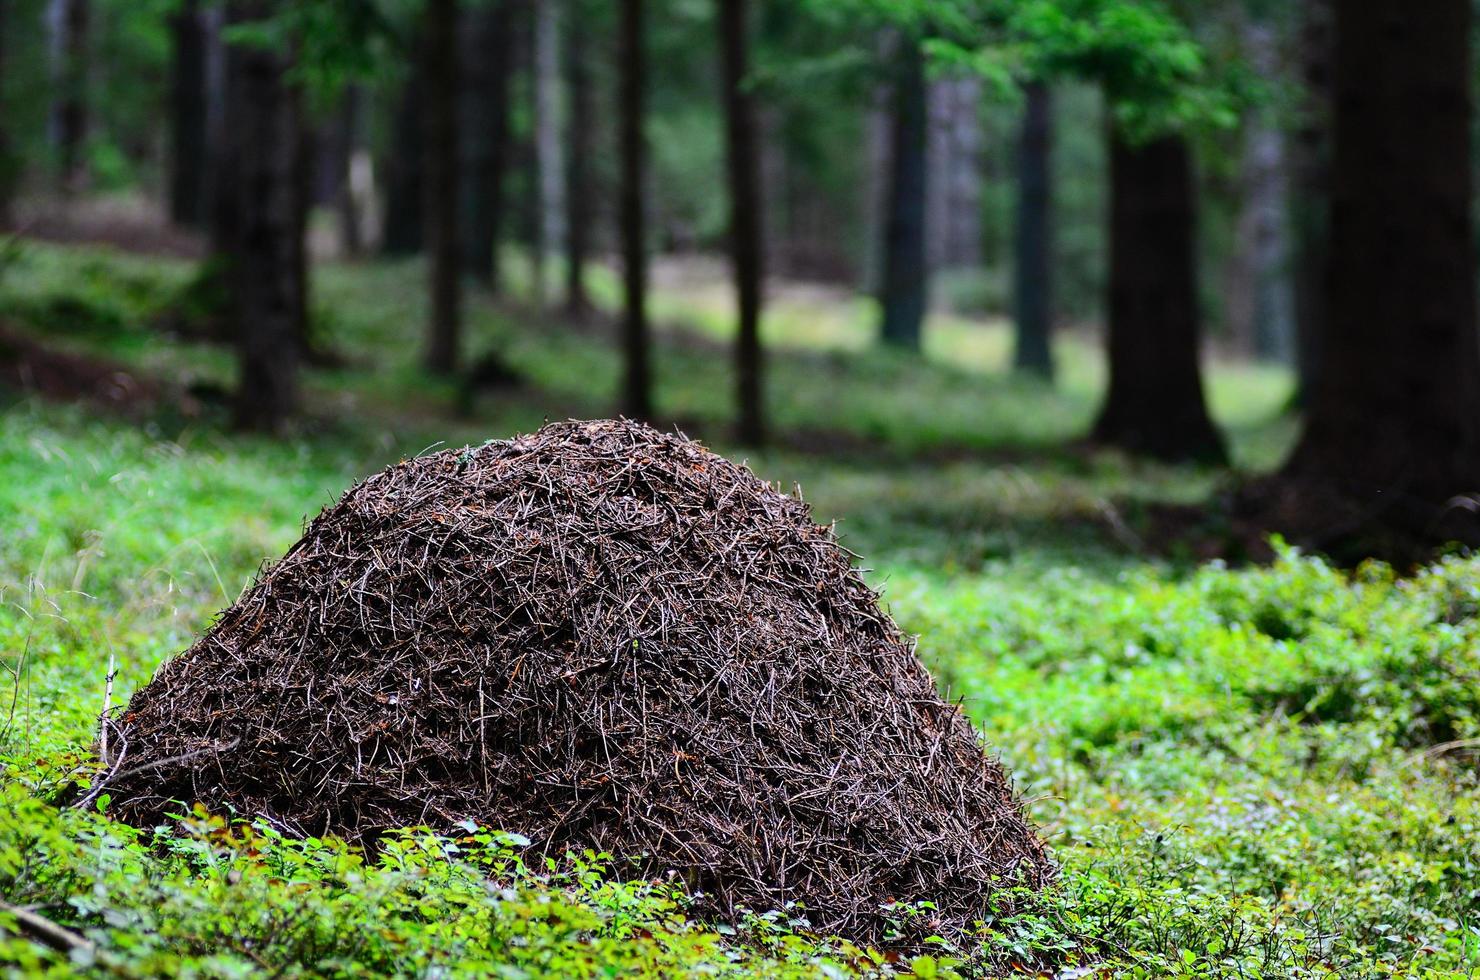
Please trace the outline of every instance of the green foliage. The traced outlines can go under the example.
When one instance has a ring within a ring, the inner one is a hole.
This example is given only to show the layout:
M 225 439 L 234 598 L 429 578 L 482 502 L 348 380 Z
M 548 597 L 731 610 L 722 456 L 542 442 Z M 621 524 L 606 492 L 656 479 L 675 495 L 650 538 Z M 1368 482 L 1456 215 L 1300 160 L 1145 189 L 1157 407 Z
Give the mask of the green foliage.
M 227 820 L 198 806 L 175 826 L 141 833 L 91 813 L 54 809 L 10 784 L 0 792 L 0 891 L 14 904 L 64 907 L 66 921 L 92 944 L 65 960 L 14 936 L 0 939 L 0 961 L 33 971 L 66 966 L 88 973 L 131 976 L 244 976 L 285 971 L 333 976 L 490 975 L 511 978 L 681 975 L 697 968 L 712 976 L 843 974 L 845 962 L 867 956 L 846 944 L 820 944 L 767 921 L 743 925 L 728 938 L 686 919 L 683 894 L 671 884 L 618 881 L 610 875 L 611 857 L 588 851 L 534 870 L 519 855 L 527 839 L 470 825 L 456 838 L 411 828 L 387 839 L 373 859 L 332 839 L 289 839 L 266 825 Z M 0 932 L 8 925 L 0 908 Z
M 6 275 L 0 281 L 0 300 L 7 314 L 26 322 L 48 337 L 85 337 L 99 342 L 149 335 L 151 322 L 169 303 L 176 276 L 139 262 L 119 261 L 102 256 L 58 264 L 56 252 L 34 247 L 22 248 L 12 245 L 5 260 Z
M 939 70 L 969 71 L 983 78 L 1000 97 L 1012 98 L 1024 79 L 1079 79 L 1101 84 L 1122 129 L 1134 139 L 1149 139 L 1166 132 L 1231 127 L 1251 93 L 1248 73 L 1236 59 L 1213 61 L 1171 5 L 1155 0 L 919 0 L 815 0 L 820 15 L 842 20 L 863 17 L 919 38 Z

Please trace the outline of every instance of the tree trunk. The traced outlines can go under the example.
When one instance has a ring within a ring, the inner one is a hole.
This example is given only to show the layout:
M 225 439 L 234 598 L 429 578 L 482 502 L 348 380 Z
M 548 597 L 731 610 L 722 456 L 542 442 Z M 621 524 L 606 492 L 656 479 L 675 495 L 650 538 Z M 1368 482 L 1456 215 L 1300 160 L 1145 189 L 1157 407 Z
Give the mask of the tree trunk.
M 926 248 L 927 169 L 926 148 L 927 87 L 925 82 L 923 55 L 916 41 L 901 37 L 898 50 L 893 118 L 891 168 L 889 180 L 882 275 L 882 339 L 888 345 L 914 351 L 920 350 L 922 325 L 927 303 L 928 274 Z
M 509 0 L 499 0 L 467 10 L 464 16 L 467 21 L 463 94 L 466 172 L 463 191 L 462 264 L 464 271 L 495 294 L 502 288 L 498 247 L 501 240 L 506 208 L 504 186 L 509 156 L 509 91 L 513 69 L 512 20 Z
M 755 112 L 751 95 L 747 88 L 749 33 L 746 0 L 718 0 L 723 82 L 727 132 L 727 158 L 730 189 L 730 242 L 738 309 L 736 360 L 738 438 L 743 445 L 760 446 L 765 437 L 760 328 L 763 272 L 762 268 L 761 191 L 758 176 Z
M 1294 239 L 1293 274 L 1298 380 L 1297 403 L 1307 404 L 1317 384 L 1320 368 L 1320 343 L 1325 331 L 1330 195 L 1333 38 L 1331 0 L 1305 0 L 1299 42 L 1304 97 L 1290 155 L 1289 210 Z
M 88 120 L 87 84 L 90 65 L 88 53 L 91 13 L 89 0 L 55 0 L 53 15 L 56 19 L 55 30 L 54 102 L 52 108 L 52 128 L 63 194 L 70 194 L 80 190 L 85 180 L 85 155 Z
M 1292 296 L 1287 272 L 1290 254 L 1285 136 L 1270 107 L 1254 106 L 1247 112 L 1243 127 L 1243 145 L 1238 178 L 1239 204 L 1234 233 L 1234 249 L 1228 263 L 1225 314 L 1229 335 L 1245 354 L 1263 360 L 1288 362 L 1292 351 Z M 1278 36 L 1272 25 L 1250 20 L 1242 29 L 1244 50 L 1251 67 L 1262 77 L 1278 77 Z
M 566 176 L 562 153 L 560 102 L 559 12 L 556 0 L 534 0 L 534 83 L 535 173 L 538 195 L 538 214 L 536 227 L 534 300 L 538 306 L 545 306 L 547 286 L 545 270 L 548 258 L 563 248 L 565 214 L 564 185 Z
M 360 84 L 350 84 L 345 87 L 337 132 L 341 143 L 342 156 L 337 162 L 339 171 L 334 203 L 339 225 L 341 247 L 344 256 L 352 259 L 363 255 L 365 239 L 365 213 L 362 204 L 369 194 L 363 185 L 369 182 L 364 167 L 366 161 L 363 132 L 364 90 Z
M 1109 391 L 1092 435 L 1092 441 L 1167 461 L 1225 462 L 1223 441 L 1209 418 L 1205 402 L 1199 362 L 1199 317 L 1195 269 L 1196 255 L 1194 183 L 1190 146 L 1182 136 L 1165 136 L 1137 146 L 1115 131 L 1110 138 L 1111 196 L 1109 319 L 1108 329 Z
M 240 134 L 232 131 L 243 111 L 235 101 L 240 98 L 238 46 L 227 44 L 223 35 L 227 25 L 227 11 L 221 6 L 214 6 L 204 12 L 208 25 L 209 72 L 208 109 L 209 118 L 208 137 L 210 160 L 208 188 L 209 208 L 209 240 L 211 253 L 226 263 L 237 248 L 241 233 L 241 171 L 238 156 Z
M 592 178 L 589 162 L 594 150 L 593 129 L 597 122 L 587 40 L 586 13 L 578 3 L 572 5 L 568 34 L 568 81 L 571 98 L 571 117 L 568 129 L 570 149 L 567 165 L 566 292 L 566 313 L 579 320 L 592 312 L 586 285 L 585 268 L 590 258 L 592 225 L 594 218 Z
M 968 76 L 937 79 L 928 85 L 928 153 L 927 264 L 931 271 L 974 269 L 981 265 L 982 165 L 983 135 L 981 121 L 982 86 L 979 77 Z
M 1373 4 L 1367 0 L 1337 0 L 1335 7 L 1335 111 L 1330 239 L 1319 378 L 1311 393 L 1303 435 L 1285 470 L 1287 476 L 1326 483 L 1367 508 L 1364 520 L 1432 535 L 1451 497 L 1480 491 L 1480 333 L 1477 329 L 1471 183 L 1471 8 L 1469 0 L 1432 0 L 1420 5 Z M 1463 537 L 1472 544 L 1478 538 L 1473 515 Z M 1449 508 L 1451 518 L 1463 516 L 1462 508 Z
M 382 249 L 389 256 L 404 256 L 418 254 L 424 246 L 423 183 L 423 107 L 425 103 L 422 65 L 414 64 L 404 86 L 393 124 L 392 143 L 386 167 L 387 181 Z
M 1018 151 L 1018 194 L 1015 236 L 1015 287 L 1016 321 L 1014 365 L 1017 370 L 1051 380 L 1054 372 L 1052 352 L 1051 163 L 1052 137 L 1052 96 L 1048 87 L 1040 82 L 1028 85 Z
M 236 201 L 227 273 L 232 293 L 233 324 L 240 350 L 240 382 L 235 409 L 236 424 L 244 429 L 279 432 L 298 408 L 299 321 L 305 287 L 301 280 L 300 249 L 293 239 L 299 233 L 297 171 L 299 148 L 296 100 L 287 83 L 290 59 L 279 51 L 255 45 L 234 45 L 230 48 L 226 127 L 235 164 L 234 194 Z M 271 11 L 262 0 L 230 4 L 227 18 L 236 23 L 260 19 Z
M 203 182 L 203 224 L 212 250 L 219 251 L 217 245 L 231 236 L 217 227 L 236 206 L 226 200 L 232 196 L 236 181 L 230 178 L 233 172 L 227 127 L 229 75 L 229 53 L 222 36 L 225 14 L 222 4 L 209 4 L 198 11 L 202 30 L 204 55 L 205 117 L 204 133 L 205 157 L 205 178 Z
M 457 370 L 460 327 L 460 277 L 458 247 L 458 152 L 457 111 L 458 79 L 457 38 L 458 12 L 456 0 L 428 0 L 423 43 L 425 98 L 422 114 L 424 121 L 424 195 L 425 239 L 429 248 L 429 282 L 431 301 L 431 318 L 426 357 L 427 368 L 434 373 L 451 374 Z
M 173 222 L 184 227 L 199 228 L 206 224 L 208 211 L 206 185 L 209 160 L 207 122 L 206 33 L 197 0 L 186 0 L 170 19 L 173 42 L 171 81 L 171 129 L 170 214 Z
M 291 105 L 290 110 L 294 123 L 295 152 L 293 176 L 294 191 L 293 208 L 294 231 L 291 239 L 295 267 L 294 282 L 297 288 L 295 318 L 300 354 L 304 361 L 311 363 L 322 360 L 324 354 L 312 334 L 313 326 L 310 316 L 308 230 L 309 220 L 314 200 L 314 162 L 317 137 L 306 116 L 303 90 L 295 84 L 290 90 Z
M 10 124 L 11 120 L 11 79 L 9 75 L 10 53 L 7 42 L 12 24 L 13 0 L 0 0 L 0 232 L 10 231 L 14 226 L 14 203 L 20 176 L 20 163 L 14 150 Z
M 858 287 L 865 294 L 882 297 L 884 261 L 891 183 L 893 128 L 893 86 L 879 81 L 872 85 L 868 94 L 866 113 L 862 130 L 866 176 L 860 188 L 863 219 L 863 236 Z M 766 187 L 780 186 L 784 170 L 781 142 L 774 131 L 778 128 L 773 109 L 763 117 L 767 124 L 763 146 L 763 182 Z M 768 235 L 765 250 L 771 267 L 786 275 L 791 273 L 781 236 L 782 215 L 778 212 L 785 203 L 772 194 L 768 197 L 773 211 L 765 225 Z M 875 40 L 875 55 L 886 60 L 899 41 L 891 32 L 881 32 Z
M 644 130 L 646 71 L 644 0 L 621 0 L 619 16 L 620 101 L 619 114 L 621 168 L 620 213 L 624 266 L 625 310 L 622 335 L 625 365 L 622 409 L 629 418 L 646 419 L 652 415 L 649 339 L 646 302 L 647 270 L 644 188 L 646 145 Z

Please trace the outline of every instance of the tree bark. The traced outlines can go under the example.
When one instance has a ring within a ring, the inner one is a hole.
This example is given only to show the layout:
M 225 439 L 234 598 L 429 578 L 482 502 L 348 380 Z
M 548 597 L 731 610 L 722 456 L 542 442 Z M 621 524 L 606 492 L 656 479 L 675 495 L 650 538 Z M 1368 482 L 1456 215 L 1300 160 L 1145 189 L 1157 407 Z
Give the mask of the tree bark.
M 203 34 L 205 99 L 205 136 L 206 164 L 203 194 L 205 200 L 203 222 L 211 249 L 219 252 L 219 243 L 230 239 L 230 233 L 219 227 L 234 211 L 234 163 L 231 159 L 227 125 L 230 56 L 222 35 L 226 12 L 221 4 L 209 4 L 198 11 Z
M 1027 86 L 1018 153 L 1017 221 L 1015 231 L 1015 369 L 1051 381 L 1054 371 L 1052 352 L 1052 309 L 1051 208 L 1052 94 L 1046 84 L 1038 81 Z
M 233 190 L 236 199 L 226 271 L 232 294 L 233 325 L 240 351 L 240 380 L 234 418 L 240 428 L 271 432 L 280 431 L 297 409 L 303 284 L 299 247 L 293 239 L 299 232 L 297 183 L 299 146 L 295 98 L 286 81 L 291 59 L 281 52 L 254 45 L 232 45 L 229 54 L 226 130 L 235 164 Z M 261 0 L 229 4 L 228 19 L 235 23 L 262 19 L 271 9 Z
M 980 268 L 982 261 L 982 129 L 981 120 L 982 86 L 980 78 L 969 76 L 942 78 L 929 83 L 927 93 L 928 121 L 927 153 L 928 157 L 927 252 L 928 269 L 936 271 Z
M 386 165 L 386 196 L 382 249 L 388 256 L 408 256 L 421 252 L 424 244 L 423 183 L 423 107 L 425 102 L 422 65 L 412 64 L 393 123 L 392 143 Z
M 594 150 L 593 130 L 596 123 L 594 90 L 588 58 L 588 33 L 584 18 L 586 13 L 577 2 L 571 6 L 568 35 L 568 81 L 571 98 L 571 117 L 568 129 L 570 150 L 567 166 L 566 291 L 566 313 L 577 320 L 588 316 L 592 309 L 586 285 L 585 268 L 590 258 L 592 229 L 595 214 L 590 160 Z
M 1307 404 L 1319 379 L 1321 338 L 1325 333 L 1325 306 L 1331 190 L 1330 179 L 1333 98 L 1332 85 L 1332 60 L 1334 53 L 1331 0 L 1306 0 L 1303 6 L 1299 45 L 1304 92 L 1298 125 L 1293 136 L 1290 158 L 1289 210 L 1293 234 L 1293 278 L 1298 376 L 1297 404 Z
M 566 209 L 564 194 L 566 176 L 561 135 L 560 91 L 561 79 L 559 48 L 559 11 L 556 0 L 534 0 L 534 83 L 535 173 L 538 195 L 538 215 L 536 227 L 534 299 L 537 305 L 545 306 L 548 285 L 545 271 L 548 258 L 563 248 Z
M 1288 273 L 1290 250 L 1285 136 L 1270 106 L 1253 106 L 1246 112 L 1238 177 L 1239 206 L 1235 221 L 1233 253 L 1228 261 L 1224 312 L 1229 336 L 1246 355 L 1263 360 L 1288 362 L 1292 351 L 1292 293 Z M 1252 69 L 1263 77 L 1276 77 L 1280 69 L 1277 32 L 1271 24 L 1250 20 L 1243 25 L 1243 49 Z
M 288 111 L 292 114 L 295 152 L 293 166 L 293 216 L 294 228 L 291 240 L 293 251 L 292 259 L 296 267 L 293 279 L 296 287 L 295 318 L 300 355 L 305 362 L 321 361 L 325 353 L 317 344 L 310 315 L 308 229 L 310 215 L 314 201 L 314 163 L 317 134 L 309 124 L 305 110 L 303 89 L 295 84 L 289 89 L 290 107 Z
M 86 176 L 85 155 L 88 120 L 87 82 L 90 68 L 88 53 L 91 15 L 90 0 L 57 0 L 57 62 L 54 74 L 55 90 L 52 111 L 52 127 L 62 191 L 67 195 L 80 190 Z
M 739 442 L 747 446 L 760 446 L 765 438 L 760 317 L 762 298 L 762 202 L 758 171 L 755 111 L 752 96 L 747 88 L 749 27 L 746 0 L 718 0 L 727 142 L 727 159 L 730 190 L 730 244 L 738 311 L 736 371 Z
M 925 82 L 923 55 L 916 41 L 901 37 L 898 47 L 892 125 L 892 149 L 881 279 L 882 337 L 885 344 L 912 351 L 920 350 L 922 325 L 927 303 L 928 276 L 926 246 L 927 177 L 927 87 Z
M 339 171 L 334 203 L 338 219 L 342 250 L 345 257 L 353 259 L 363 255 L 365 239 L 363 199 L 368 196 L 361 185 L 367 183 L 368 171 L 362 171 L 365 155 L 363 130 L 364 90 L 360 84 L 348 84 L 345 89 L 341 106 L 338 133 L 341 144 L 342 156 L 337 162 Z
M 1199 317 L 1197 293 L 1194 182 L 1190 147 L 1182 136 L 1165 136 L 1137 146 L 1116 131 L 1111 134 L 1111 206 L 1108 346 L 1109 390 L 1091 437 L 1096 442 L 1167 461 L 1226 462 L 1225 447 L 1206 410 L 1199 360 Z
M 422 113 L 424 121 L 424 197 L 425 239 L 429 248 L 429 278 L 431 317 L 426 356 L 427 369 L 438 374 L 451 374 L 457 370 L 461 312 L 458 222 L 458 143 L 457 120 L 458 73 L 457 42 L 458 8 L 456 0 L 428 0 L 423 43 L 425 98 Z
M 13 0 L 0 0 L 0 232 L 6 232 L 14 228 L 14 203 L 20 176 L 20 163 L 15 152 L 10 123 L 11 119 L 10 51 L 7 45 L 12 24 Z
M 624 267 L 625 307 L 622 335 L 624 358 L 623 412 L 632 419 L 648 419 L 652 414 L 649 328 L 646 309 L 647 267 L 644 188 L 646 148 L 644 128 L 646 92 L 646 68 L 644 0 L 621 0 L 619 17 L 620 101 L 619 113 L 621 169 L 620 209 Z
M 1462 508 L 1445 508 L 1451 497 L 1480 491 L 1480 333 L 1477 329 L 1471 182 L 1471 7 L 1468 0 L 1432 0 L 1421 5 L 1374 4 L 1364 0 L 1337 0 L 1335 7 L 1335 101 L 1331 219 L 1319 377 L 1311 393 L 1303 435 L 1285 469 L 1285 476 L 1325 483 L 1367 506 L 1366 523 L 1383 523 L 1432 534 L 1440 516 L 1463 516 Z M 1472 516 L 1464 540 L 1480 538 Z
M 206 192 L 209 155 L 207 125 L 207 66 L 206 35 L 198 0 L 186 0 L 172 16 L 170 25 L 173 41 L 171 76 L 171 129 L 170 214 L 173 222 L 184 227 L 199 228 L 207 224 L 208 206 Z
M 463 91 L 466 172 L 464 182 L 463 207 L 466 219 L 462 224 L 462 266 L 465 272 L 496 294 L 502 289 L 499 249 L 506 211 L 504 186 L 509 160 L 509 94 L 513 68 L 511 0 L 498 0 L 465 11 L 467 45 Z

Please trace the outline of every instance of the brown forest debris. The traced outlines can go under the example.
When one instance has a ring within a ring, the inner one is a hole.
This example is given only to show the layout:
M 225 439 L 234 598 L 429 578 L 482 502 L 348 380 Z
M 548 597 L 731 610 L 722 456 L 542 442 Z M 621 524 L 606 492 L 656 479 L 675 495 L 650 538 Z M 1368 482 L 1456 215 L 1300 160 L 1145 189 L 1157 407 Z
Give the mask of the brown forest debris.
M 741 904 L 760 911 L 800 900 L 816 928 L 878 943 L 887 937 L 886 902 L 934 901 L 940 910 L 918 928 L 951 931 L 985 916 L 1007 886 L 1042 887 L 1052 867 L 1000 764 L 986 754 L 967 719 L 946 701 L 829 529 L 811 521 L 808 506 L 688 439 L 625 421 L 551 423 L 535 434 L 405 461 L 357 485 L 310 523 L 304 535 L 188 652 L 169 663 L 136 695 L 119 725 L 131 753 L 110 787 L 117 815 L 151 823 L 186 800 L 229 805 L 306 833 L 335 832 L 370 845 L 385 828 L 422 823 L 445 827 L 465 818 L 526 834 L 546 853 L 586 847 L 641 858 L 639 874 L 679 873 L 701 890 L 700 912 L 730 917 Z

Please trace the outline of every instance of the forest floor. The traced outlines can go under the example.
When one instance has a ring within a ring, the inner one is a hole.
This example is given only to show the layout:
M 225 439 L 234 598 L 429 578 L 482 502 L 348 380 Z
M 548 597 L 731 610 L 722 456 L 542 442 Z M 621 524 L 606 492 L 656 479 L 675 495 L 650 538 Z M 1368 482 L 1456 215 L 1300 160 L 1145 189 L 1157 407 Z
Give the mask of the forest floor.
M 938 321 L 922 361 L 866 350 L 866 311 L 802 289 L 778 292 L 771 320 L 770 400 L 779 447 L 747 456 L 762 476 L 801 486 L 820 520 L 833 519 L 945 690 L 958 699 L 1011 768 L 1062 869 L 1061 883 L 1029 912 L 941 946 L 938 956 L 899 960 L 807 932 L 804 909 L 765 911 L 734 927 L 689 922 L 672 886 L 620 882 L 621 856 L 578 856 L 549 868 L 519 866 L 508 834 L 472 829 L 451 839 L 414 832 L 372 863 L 331 841 L 293 841 L 199 810 L 157 837 L 52 803 L 96 766 L 90 747 L 113 660 L 112 705 L 119 705 L 297 537 L 303 520 L 375 468 L 433 446 L 500 438 L 550 418 L 609 414 L 619 365 L 606 325 L 575 325 L 472 299 L 471 358 L 495 351 L 523 382 L 469 397 L 417 370 L 423 272 L 417 264 L 330 265 L 316 273 L 318 339 L 344 356 L 344 366 L 308 375 L 308 421 L 287 441 L 235 437 L 221 427 L 232 355 L 213 345 L 163 339 L 158 323 L 191 274 L 188 264 L 97 249 L 24 243 L 0 276 L 0 327 L 187 394 L 173 404 L 131 410 L 12 398 L 0 413 L 0 902 L 61 925 L 49 948 L 13 936 L 19 920 L 0 906 L 0 967 L 121 974 L 271 975 L 280 972 L 519 976 L 945 974 L 976 964 L 1054 977 L 1475 977 L 1480 965 L 1480 560 L 1452 557 L 1402 580 L 1378 564 L 1346 572 L 1285 549 L 1261 567 L 1200 563 L 1198 541 L 1160 541 L 1144 515 L 1153 504 L 1201 502 L 1228 478 L 1214 471 L 1140 464 L 1071 445 L 1087 425 L 1102 381 L 1087 338 L 1063 337 L 1057 389 L 1009 378 L 1002 326 Z M 726 452 L 729 388 L 722 294 L 660 279 L 659 413 Z M 1288 377 L 1274 369 L 1214 363 L 1211 399 L 1244 470 L 1272 466 L 1289 442 Z

